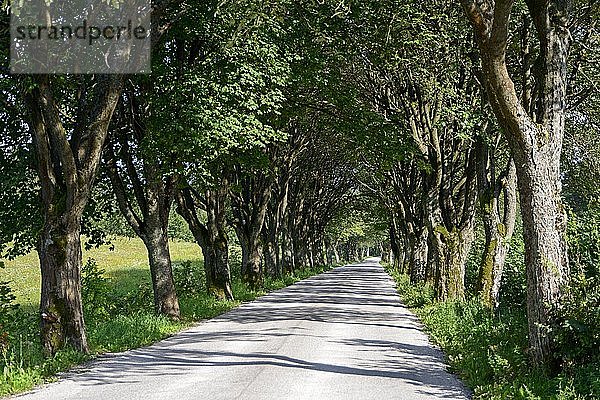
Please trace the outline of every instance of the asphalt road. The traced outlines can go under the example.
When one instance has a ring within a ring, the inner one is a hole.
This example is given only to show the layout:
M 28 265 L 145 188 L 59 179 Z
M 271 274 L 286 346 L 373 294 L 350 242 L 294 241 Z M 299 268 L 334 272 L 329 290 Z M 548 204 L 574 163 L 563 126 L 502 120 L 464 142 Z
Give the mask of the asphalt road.
M 64 376 L 60 381 L 39 388 L 17 398 L 25 400 L 68 400 L 72 399 L 99 400 L 165 400 L 240 399 L 257 400 L 284 399 L 339 400 L 394 399 L 467 399 L 469 393 L 456 377 L 447 372 L 442 353 L 430 344 L 415 316 L 400 303 L 392 281 L 373 258 L 363 263 L 341 267 L 271 294 L 147 348 L 106 356 Z

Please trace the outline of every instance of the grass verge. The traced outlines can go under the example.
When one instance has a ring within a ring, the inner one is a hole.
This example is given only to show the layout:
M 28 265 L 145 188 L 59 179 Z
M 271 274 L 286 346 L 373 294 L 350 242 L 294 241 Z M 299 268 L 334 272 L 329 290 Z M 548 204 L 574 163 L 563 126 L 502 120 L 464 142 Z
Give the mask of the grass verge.
M 422 321 L 431 337 L 444 351 L 452 371 L 458 374 L 474 392 L 474 399 L 498 400 L 503 399 L 518 399 L 541 400 L 549 399 L 566 400 L 600 399 L 600 363 L 598 359 L 587 364 L 570 366 L 556 377 L 551 377 L 542 372 L 531 367 L 528 361 L 527 319 L 523 309 L 504 310 L 498 315 L 492 315 L 478 300 L 460 301 L 434 302 L 434 292 L 430 285 L 411 285 L 408 277 L 386 268 L 397 284 L 398 291 L 404 303 L 414 311 Z

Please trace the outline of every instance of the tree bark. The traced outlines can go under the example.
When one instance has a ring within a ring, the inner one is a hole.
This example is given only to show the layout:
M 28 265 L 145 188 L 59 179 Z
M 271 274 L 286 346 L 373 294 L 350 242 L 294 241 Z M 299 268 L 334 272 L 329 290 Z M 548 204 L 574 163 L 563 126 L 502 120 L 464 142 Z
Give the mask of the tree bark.
M 420 283 L 425 281 L 428 255 L 428 231 L 424 226 L 419 233 L 412 235 L 412 243 L 410 243 L 411 251 L 411 257 L 409 270 L 411 283 Z
M 483 303 L 492 310 L 497 310 L 499 303 L 499 293 L 505 261 L 510 248 L 510 242 L 514 230 L 517 205 L 516 180 L 516 168 L 514 162 L 510 159 L 506 169 L 501 176 L 495 177 L 495 154 L 490 154 L 489 147 L 481 137 L 478 141 L 478 178 L 480 210 L 485 234 L 485 243 L 480 268 L 478 283 L 478 292 Z M 504 208 L 501 216 L 500 206 Z M 503 201 L 500 200 L 503 193 Z
M 229 264 L 228 243 L 225 224 L 225 183 L 220 188 L 207 190 L 203 199 L 196 198 L 200 196 L 188 186 L 178 191 L 177 196 L 177 211 L 186 221 L 196 241 L 201 248 L 203 253 L 206 287 L 208 293 L 221 300 L 234 300 L 231 285 L 231 276 Z M 197 203 L 203 200 L 207 214 L 207 224 L 202 223 L 198 215 L 198 208 Z
M 263 230 L 268 207 L 271 197 L 271 190 L 273 186 L 273 180 L 267 171 L 249 175 L 237 165 L 233 174 L 235 185 L 239 191 L 230 188 L 229 192 L 231 200 L 234 227 L 242 248 L 242 278 L 254 289 L 262 286 L 264 279 L 261 266 Z
M 142 239 L 147 249 L 153 287 L 155 309 L 156 313 L 176 319 L 180 317 L 180 312 L 178 299 L 176 293 L 173 275 L 167 233 L 160 227 L 154 227 L 149 229 L 142 235 Z
M 68 344 L 81 351 L 88 352 L 88 346 L 82 306 L 80 266 L 82 257 L 81 253 L 80 232 L 80 216 L 64 213 L 60 217 L 47 210 L 44 227 L 40 235 L 37 248 L 39 256 L 42 276 L 41 299 L 41 316 L 42 342 L 46 354 L 52 355 Z
M 203 247 L 203 253 L 205 260 L 206 285 L 208 293 L 220 300 L 234 300 L 231 285 L 231 277 L 229 265 L 228 242 L 224 235 L 218 234 L 215 238 L 210 241 L 207 246 Z
M 464 299 L 465 295 L 465 272 L 467 259 L 474 237 L 473 223 L 460 229 L 454 228 L 451 232 L 439 225 L 432 236 L 433 240 L 433 249 L 436 256 L 436 295 L 438 300 L 443 301 L 450 299 Z

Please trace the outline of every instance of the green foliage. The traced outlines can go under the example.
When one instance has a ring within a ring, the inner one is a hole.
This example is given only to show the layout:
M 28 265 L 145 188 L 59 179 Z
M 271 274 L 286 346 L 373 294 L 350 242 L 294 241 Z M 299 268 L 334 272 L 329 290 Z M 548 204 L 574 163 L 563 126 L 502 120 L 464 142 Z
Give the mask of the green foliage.
M 593 361 L 600 362 L 600 355 L 598 351 L 600 347 L 600 276 L 587 277 L 583 273 L 573 275 L 564 299 L 553 311 L 556 319 L 556 325 L 552 330 L 553 338 L 557 345 L 558 354 L 567 368 L 575 364 L 579 365 Z
M 0 282 L 0 326 L 4 323 L 10 318 L 10 314 L 19 306 L 14 303 L 15 297 L 9 285 L 9 282 Z
M 81 270 L 82 278 L 82 295 L 84 314 L 88 322 L 98 323 L 107 319 L 111 314 L 111 306 L 109 284 L 108 279 L 104 277 L 105 270 L 99 268 L 97 262 L 92 258 L 88 258 Z
M 148 345 L 173 334 L 188 326 L 185 323 L 175 322 L 164 316 L 157 316 L 151 312 L 141 311 L 128 314 L 120 314 L 93 329 L 89 333 L 89 341 L 94 352 L 115 352 Z
M 416 285 L 412 285 L 410 282 L 410 277 L 388 267 L 388 272 L 394 279 L 396 283 L 398 292 L 402 294 L 402 299 L 405 305 L 411 308 L 417 308 L 427 306 L 433 303 L 435 296 L 435 291 L 432 285 L 428 283 L 420 283 Z
M 39 338 L 39 324 L 38 313 L 34 311 L 26 311 L 19 307 L 12 312 L 6 326 L 8 333 L 8 345 L 0 355 L 0 396 L 23 391 L 42 383 L 45 378 L 72 367 L 89 359 L 89 357 L 70 348 L 66 348 L 57 353 L 54 357 L 45 358 Z
M 588 277 L 600 276 L 600 207 L 593 206 L 579 212 L 570 214 L 569 219 L 568 232 L 569 258 L 571 269 Z
M 156 91 L 151 95 L 152 115 L 147 124 L 149 135 L 146 145 L 149 154 L 166 152 L 165 156 L 170 157 L 176 152 L 180 168 L 201 180 L 210 181 L 223 172 L 223 164 L 230 164 L 238 158 L 245 159 L 253 152 L 262 150 L 269 144 L 286 136 L 271 124 L 278 114 L 284 100 L 284 89 L 289 79 L 289 64 L 291 56 L 285 53 L 275 40 L 277 36 L 283 34 L 278 7 L 264 9 L 255 1 L 220 3 L 217 13 L 210 4 L 198 3 L 190 8 L 190 12 L 181 18 L 166 39 L 167 43 L 159 54 L 154 58 L 152 86 Z M 194 46 L 201 46 L 200 54 L 195 53 Z
M 12 312 L 19 306 L 14 304 L 15 296 L 13 295 L 8 282 L 0 282 L 0 354 L 4 354 L 8 346 L 8 339 L 9 335 L 5 328 L 6 324 L 10 320 Z M 4 267 L 1 264 L 0 267 Z
M 176 289 L 178 296 L 193 296 L 206 291 L 204 284 L 205 280 L 205 274 L 201 263 L 189 261 L 187 261 L 173 265 L 173 272 Z
M 600 395 L 600 364 L 597 359 L 567 368 L 558 377 L 549 377 L 541 371 L 533 369 L 528 362 L 527 320 L 524 309 L 515 307 L 503 309 L 499 315 L 493 315 L 477 300 L 444 302 L 440 303 L 424 302 L 419 299 L 430 297 L 426 286 L 415 287 L 410 285 L 407 276 L 391 272 L 398 285 L 398 290 L 404 302 L 411 305 L 426 327 L 431 336 L 443 349 L 453 370 L 461 376 L 474 391 L 474 399 L 579 399 L 597 399 Z M 587 355 L 596 353 L 587 348 Z M 574 311 L 568 311 L 570 315 L 575 315 Z
M 168 233 L 168 237 L 171 239 L 179 240 L 187 242 L 196 242 L 191 232 L 187 223 L 175 210 L 171 210 L 169 220 Z
M 561 360 L 564 368 L 574 368 L 585 363 L 600 362 L 598 351 L 600 347 L 600 228 L 600 211 L 597 207 L 592 205 L 570 215 L 568 231 L 569 257 L 571 272 L 570 282 L 565 291 L 563 301 L 552 310 L 556 321 L 551 331 L 557 348 L 558 356 Z
M 24 112 L 21 104 L 17 102 L 16 93 L 17 89 L 15 81 L 11 79 L 2 79 L 0 74 L 0 96 L 7 101 L 0 106 L 0 229 L 0 257 L 13 258 L 18 255 L 27 253 L 33 248 L 37 231 L 41 225 L 41 216 L 38 209 L 38 201 L 35 171 L 31 167 L 32 155 L 29 149 L 28 136 L 23 125 L 22 117 L 18 112 Z
M 524 261 L 524 243 L 522 237 L 515 233 L 511 245 L 511 249 L 505 263 L 500 290 L 500 300 L 501 308 L 524 308 L 526 304 L 526 290 L 527 286 L 526 277 L 526 273 Z

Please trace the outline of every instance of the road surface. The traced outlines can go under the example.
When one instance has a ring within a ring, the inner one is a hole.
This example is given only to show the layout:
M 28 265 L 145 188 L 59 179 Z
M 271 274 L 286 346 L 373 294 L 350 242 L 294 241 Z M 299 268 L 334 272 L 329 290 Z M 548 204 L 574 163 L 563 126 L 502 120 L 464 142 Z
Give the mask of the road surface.
M 123 400 L 199 400 L 236 399 L 261 400 L 308 399 L 312 400 L 423 399 L 468 399 L 468 392 L 458 379 L 446 371 L 442 353 L 430 344 L 415 316 L 400 303 L 392 281 L 374 258 L 361 263 L 338 268 L 271 294 L 149 347 L 102 357 L 75 372 L 68 373 L 59 381 L 39 388 L 27 394 L 18 396 L 18 400 Z

